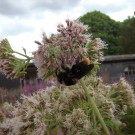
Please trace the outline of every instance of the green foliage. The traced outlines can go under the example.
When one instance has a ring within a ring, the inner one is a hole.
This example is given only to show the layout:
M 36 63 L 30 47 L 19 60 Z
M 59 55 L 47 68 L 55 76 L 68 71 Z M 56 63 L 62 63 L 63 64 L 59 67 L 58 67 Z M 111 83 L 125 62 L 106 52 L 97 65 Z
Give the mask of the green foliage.
M 120 115 L 119 118 L 120 118 L 122 122 L 126 124 L 127 125 L 123 126 L 122 131 L 123 134 L 128 135 L 134 135 L 135 133 L 135 108 L 128 108 L 127 111 L 128 112 L 124 115 Z
M 6 39 L 2 39 L 4 40 L 0 41 L 0 68 L 1 72 L 7 76 L 7 78 L 15 79 L 16 78 L 22 78 L 24 77 L 26 73 L 26 69 L 30 62 L 30 61 L 32 58 L 26 55 L 26 51 L 23 47 L 23 50 L 25 54 L 20 54 L 22 53 L 17 52 L 12 49 L 10 44 L 8 40 Z M 15 54 L 17 54 L 24 57 L 23 59 L 21 58 L 16 57 Z
M 122 53 L 125 54 L 134 54 L 135 52 L 135 17 L 128 17 L 128 19 L 124 20 L 124 21 L 121 26 L 121 31 L 120 36 L 121 34 L 120 41 L 120 45 L 122 49 Z
M 80 21 L 89 26 L 88 32 L 93 34 L 94 39 L 95 38 L 99 37 L 108 44 L 108 48 L 109 49 L 105 50 L 105 55 L 108 55 L 119 54 L 121 49 L 119 45 L 119 38 L 120 26 L 120 22 L 117 22 L 113 20 L 108 16 L 98 11 L 92 11 L 94 12 L 89 12 L 79 18 Z
M 107 126 L 111 131 L 113 133 L 115 133 L 115 135 L 121 135 L 120 130 L 120 125 L 115 121 L 111 119 L 107 119 L 105 122 Z

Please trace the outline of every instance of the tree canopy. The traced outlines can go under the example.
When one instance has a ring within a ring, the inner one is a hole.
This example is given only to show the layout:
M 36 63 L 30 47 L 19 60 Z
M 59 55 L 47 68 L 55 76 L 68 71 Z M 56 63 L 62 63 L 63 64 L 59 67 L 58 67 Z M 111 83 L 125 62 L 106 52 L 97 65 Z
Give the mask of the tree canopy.
M 110 55 L 119 54 L 120 47 L 119 44 L 119 40 L 120 26 L 120 22 L 116 22 L 116 21 L 112 19 L 108 16 L 107 15 L 102 13 L 98 11 L 92 11 L 94 12 L 89 12 L 79 18 L 80 21 L 89 26 L 89 32 L 92 33 L 94 38 L 99 37 L 107 44 L 108 44 L 108 48 L 109 49 L 105 50 L 105 55 Z
M 120 45 L 122 49 L 122 54 L 131 54 L 135 53 L 135 17 L 128 17 L 128 19 L 124 20 L 121 26 L 120 37 Z

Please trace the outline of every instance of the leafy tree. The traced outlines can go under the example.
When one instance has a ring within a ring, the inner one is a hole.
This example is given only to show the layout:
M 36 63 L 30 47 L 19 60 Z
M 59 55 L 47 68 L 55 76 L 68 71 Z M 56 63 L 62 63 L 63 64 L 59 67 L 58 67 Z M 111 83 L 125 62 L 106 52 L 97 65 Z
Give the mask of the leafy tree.
M 120 36 L 121 34 L 120 39 L 120 45 L 122 49 L 122 53 L 125 54 L 134 54 L 135 52 L 135 17 L 128 17 L 128 19 L 124 20 L 124 21 L 121 26 L 121 31 Z
M 106 44 L 108 44 L 108 48 L 109 49 L 105 50 L 105 55 L 109 55 L 120 54 L 121 49 L 119 45 L 119 40 L 120 26 L 120 22 L 117 22 L 113 20 L 108 16 L 107 15 L 102 13 L 98 11 L 92 11 L 94 12 L 89 12 L 79 18 L 79 20 L 90 27 L 88 31 L 93 34 L 93 36 L 94 38 L 99 37 L 104 41 L 105 41 Z

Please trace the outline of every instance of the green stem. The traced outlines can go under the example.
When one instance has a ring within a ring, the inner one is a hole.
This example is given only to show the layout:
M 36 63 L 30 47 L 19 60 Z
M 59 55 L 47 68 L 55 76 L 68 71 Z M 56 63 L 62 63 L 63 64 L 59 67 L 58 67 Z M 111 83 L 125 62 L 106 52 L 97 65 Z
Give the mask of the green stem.
M 16 51 L 13 51 L 13 53 L 15 53 L 27 58 L 27 59 L 31 59 L 30 60 L 34 58 L 32 57 L 30 57 L 24 54 L 20 53 Z
M 88 101 L 92 107 L 96 114 L 96 115 L 100 122 L 106 134 L 106 135 L 110 135 L 110 134 L 107 127 L 106 126 L 106 125 L 97 107 L 93 99 L 89 93 L 88 91 L 89 91 L 86 85 L 85 84 L 84 80 L 82 79 L 80 79 L 80 82 L 84 90 Z
M 93 121 L 93 125 L 94 129 L 93 128 L 94 135 L 98 135 L 97 131 L 96 130 L 96 121 L 94 111 L 92 110 Z
M 95 129 L 93 131 L 94 135 L 98 135 L 98 134 Z

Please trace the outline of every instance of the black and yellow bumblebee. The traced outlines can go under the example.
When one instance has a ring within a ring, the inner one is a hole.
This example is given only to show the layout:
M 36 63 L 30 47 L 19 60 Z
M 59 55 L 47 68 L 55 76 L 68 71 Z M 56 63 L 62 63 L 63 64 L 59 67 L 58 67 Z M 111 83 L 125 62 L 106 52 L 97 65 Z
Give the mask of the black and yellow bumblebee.
M 80 79 L 87 74 L 94 68 L 94 64 L 91 64 L 89 59 L 85 57 L 83 57 L 81 61 L 82 62 L 75 62 L 77 63 L 73 65 L 72 68 L 64 67 L 63 65 L 61 66 L 63 70 L 64 71 L 58 72 L 58 70 L 56 70 L 56 75 L 59 82 L 59 83 L 64 84 L 68 86 L 76 84 L 79 79 Z

